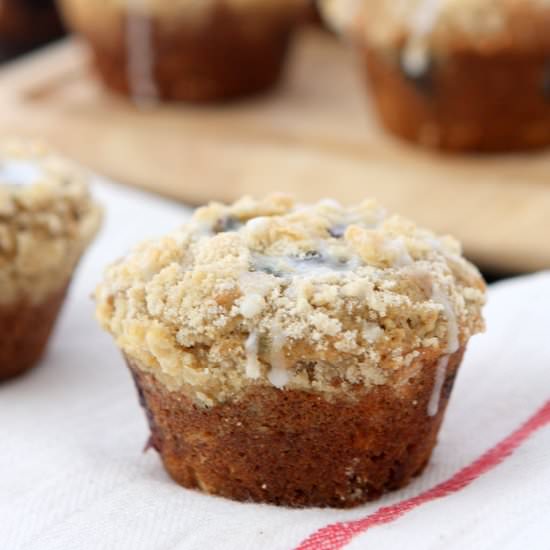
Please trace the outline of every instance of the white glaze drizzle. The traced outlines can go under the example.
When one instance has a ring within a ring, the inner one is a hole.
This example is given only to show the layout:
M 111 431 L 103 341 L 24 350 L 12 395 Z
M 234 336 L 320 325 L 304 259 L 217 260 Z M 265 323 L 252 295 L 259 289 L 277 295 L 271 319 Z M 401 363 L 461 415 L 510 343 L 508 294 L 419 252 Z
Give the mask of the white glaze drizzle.
M 430 399 L 428 404 L 427 411 L 428 416 L 432 417 L 438 414 L 443 386 L 445 381 L 447 369 L 450 355 L 445 355 L 438 360 L 436 371 L 434 384 Z
M 325 20 L 335 32 L 345 32 L 354 24 L 363 4 L 362 0 L 340 0 L 336 1 L 332 0 L 320 0 L 320 5 L 323 15 L 325 15 Z
M 415 262 L 414 261 L 411 256 L 403 239 L 401 238 L 397 238 L 395 239 L 388 239 L 385 243 L 385 247 L 389 252 L 394 253 L 395 259 L 394 257 L 393 266 L 396 267 L 403 267 L 411 265 Z
M 242 301 L 240 305 L 240 311 L 244 318 L 252 318 L 257 315 L 261 313 L 265 305 L 265 300 L 260 294 L 256 293 L 245 293 L 243 297 Z
M 128 74 L 130 93 L 137 104 L 145 105 L 158 101 L 159 94 L 154 73 L 155 61 L 155 53 L 153 41 L 153 27 L 151 18 L 138 9 L 136 14 L 129 14 L 127 21 L 126 38 Z M 143 0 L 132 0 L 131 2 L 135 8 L 141 7 Z
M 447 319 L 447 339 L 446 354 L 438 360 L 434 383 L 431 396 L 428 404 L 427 411 L 428 416 L 433 417 L 439 412 L 442 391 L 445 380 L 448 365 L 451 355 L 457 351 L 460 347 L 458 326 L 456 315 L 448 297 L 443 290 L 439 288 L 435 288 L 432 292 L 432 299 L 443 306 L 445 315 Z
M 44 170 L 35 163 L 23 160 L 9 160 L 0 163 L 0 182 L 14 186 L 29 186 L 38 182 L 44 175 Z
M 412 77 L 419 77 L 427 71 L 429 63 L 429 54 L 428 50 L 427 37 L 433 29 L 438 18 L 443 4 L 443 0 L 421 0 L 420 4 L 412 16 L 410 28 L 410 35 L 401 57 L 402 65 L 405 72 Z
M 329 254 L 323 242 L 319 242 L 319 258 L 307 259 L 288 256 L 269 256 L 257 254 L 253 256 L 253 263 L 256 270 L 270 272 L 279 276 L 285 276 L 305 280 L 321 276 L 333 275 L 342 271 L 356 269 L 360 264 L 359 257 L 353 257 L 343 262 Z M 285 335 L 277 324 L 273 324 L 271 332 L 270 369 L 268 373 L 268 379 L 272 385 L 278 388 L 282 388 L 289 382 L 289 375 L 284 354 Z M 265 301 L 262 295 L 268 289 L 261 289 L 252 285 L 242 277 L 240 286 L 243 293 L 243 300 L 241 306 L 241 313 L 246 317 L 252 317 L 260 312 Z M 259 371 L 257 367 L 257 336 L 253 332 L 246 341 L 247 363 L 246 372 L 249 377 Z M 262 218 L 257 218 L 252 226 L 263 223 Z M 253 274 L 248 273 L 248 278 Z
M 259 271 L 264 271 L 279 277 L 291 277 L 305 280 L 337 274 L 346 271 L 354 271 L 363 264 L 358 254 L 340 259 L 323 240 L 316 243 L 317 257 L 270 256 L 261 254 L 254 254 L 252 258 L 254 268 Z M 268 374 L 268 379 L 275 387 L 282 388 L 289 382 L 289 376 L 283 350 L 285 341 L 283 333 L 278 326 L 274 325 L 272 329 L 272 337 L 270 357 L 271 368 Z M 241 289 L 243 293 L 243 300 L 241 304 L 241 312 L 244 317 L 250 318 L 259 313 L 264 302 L 262 295 L 256 289 L 252 290 L 245 281 L 241 281 Z M 388 250 L 392 252 L 395 257 L 395 266 L 400 268 L 415 263 L 410 255 L 403 239 L 387 239 Z M 256 372 L 255 365 L 257 361 L 256 336 L 252 333 L 246 343 L 247 357 L 247 374 Z M 245 231 L 252 232 L 265 230 L 265 226 L 270 220 L 266 217 L 257 217 L 248 221 L 245 226 Z M 381 211 L 371 225 L 376 228 L 382 223 L 386 216 L 385 212 Z M 324 201 L 325 207 L 339 208 L 338 202 Z M 348 218 L 346 224 L 356 222 Z
M 278 388 L 282 388 L 289 382 L 289 376 L 286 367 L 286 361 L 284 355 L 284 350 L 285 338 L 283 333 L 277 325 L 272 326 L 272 336 L 270 358 L 271 368 L 268 374 L 268 378 L 272 385 Z
M 319 242 L 317 246 L 319 257 L 315 258 L 284 256 L 270 256 L 258 254 L 254 255 L 253 259 L 253 263 L 256 269 L 263 271 L 267 270 L 275 273 L 279 273 L 279 276 L 310 279 L 311 278 L 337 274 L 346 271 L 352 271 L 361 266 L 361 259 L 356 255 L 344 258 L 338 258 L 333 254 L 330 251 L 323 242 Z
M 458 329 L 458 323 L 456 317 L 456 315 L 447 295 L 443 290 L 438 288 L 433 290 L 432 299 L 443 306 L 445 315 L 447 319 L 447 341 L 446 352 L 450 354 L 454 353 L 460 348 Z
M 260 364 L 258 358 L 258 354 L 259 338 L 258 333 L 254 331 L 255 332 L 251 332 L 245 344 L 246 360 L 246 376 L 251 379 L 259 379 L 261 372 Z
M 419 6 L 415 11 L 411 21 L 413 35 L 417 37 L 421 36 L 425 36 L 431 32 L 436 22 L 443 4 L 445 0 L 421 0 Z

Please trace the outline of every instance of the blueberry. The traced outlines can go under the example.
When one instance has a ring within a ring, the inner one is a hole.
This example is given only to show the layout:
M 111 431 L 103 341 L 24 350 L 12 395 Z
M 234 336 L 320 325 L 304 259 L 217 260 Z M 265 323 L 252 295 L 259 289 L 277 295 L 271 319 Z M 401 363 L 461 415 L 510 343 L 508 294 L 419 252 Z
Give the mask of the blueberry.
M 451 395 L 455 380 L 456 376 L 456 372 L 453 373 L 448 375 L 445 380 L 441 394 L 444 399 L 448 399 Z
M 343 225 L 337 225 L 328 229 L 328 233 L 334 238 L 340 239 L 344 236 L 347 226 Z
M 254 262 L 250 264 L 250 271 L 262 272 L 273 276 L 278 278 L 282 278 L 284 276 L 282 272 L 274 267 L 266 263 L 259 261 L 261 262 Z
M 268 266 L 263 266 L 258 269 L 261 271 L 268 274 L 279 278 L 283 277 L 283 273 L 280 271 Z
M 319 261 L 319 262 L 323 261 L 323 258 L 320 252 L 313 250 L 309 250 L 311 251 L 307 251 L 302 259 L 306 261 Z
M 213 227 L 213 232 L 216 234 L 224 232 L 228 232 L 237 231 L 243 225 L 240 220 L 231 216 L 225 216 L 217 220 Z
M 162 445 L 162 439 L 156 423 L 154 415 L 148 403 L 143 389 L 138 376 L 131 370 L 130 370 L 138 395 L 139 402 L 142 408 L 144 409 L 150 430 L 150 435 L 144 447 L 144 452 L 152 448 L 159 452 L 161 451 Z

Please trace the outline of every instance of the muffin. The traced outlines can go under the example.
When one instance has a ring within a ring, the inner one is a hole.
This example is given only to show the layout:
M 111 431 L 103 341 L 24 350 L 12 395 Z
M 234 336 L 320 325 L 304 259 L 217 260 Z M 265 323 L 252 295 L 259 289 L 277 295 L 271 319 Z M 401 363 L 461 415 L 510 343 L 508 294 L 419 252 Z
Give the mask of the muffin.
M 245 198 L 230 206 L 214 203 L 198 210 L 188 224 L 161 239 L 142 244 L 124 259 L 109 268 L 96 293 L 98 320 L 115 338 L 134 377 L 151 429 L 150 445 L 159 452 L 169 474 L 181 485 L 230 498 L 294 506 L 350 507 L 378 497 L 386 491 L 402 487 L 423 470 L 430 456 L 469 337 L 483 329 L 484 282 L 476 268 L 462 258 L 459 244 L 449 236 L 441 238 L 398 216 L 390 216 L 372 200 L 348 209 L 329 199 L 312 206 L 295 205 L 287 196 L 273 196 L 261 201 Z
M 550 139 L 550 4 L 543 0 L 407 0 L 399 2 L 392 0 L 362 0 L 356 7 L 340 0 L 324 0 L 325 13 L 329 19 L 347 23 L 346 28 L 357 44 L 374 100 L 382 122 L 390 132 L 407 140 L 431 147 L 454 151 L 499 151 L 531 149 L 549 145 Z
M 305 18 L 309 0 L 204 0 L 200 2 L 189 0 L 142 0 L 135 2 L 108 0 L 100 3 L 93 0 L 61 0 L 68 24 L 88 39 L 93 51 L 96 66 L 108 87 L 139 101 L 164 100 L 207 101 L 230 99 L 263 91 L 274 86 L 280 77 L 293 31 Z
M 307 21 L 312 24 L 321 26 L 323 25 L 323 21 L 320 14 L 318 5 L 316 0 L 310 0 L 307 9 Z
M 7 55 L 19 53 L 63 35 L 63 28 L 55 6 L 54 0 L 3 0 L 0 11 L 0 54 Z
M 0 147 L 0 381 L 21 374 L 35 365 L 43 354 L 65 296 L 73 272 L 79 259 L 100 226 L 101 210 L 90 197 L 85 176 L 74 166 L 37 145 L 25 144 L 11 144 Z

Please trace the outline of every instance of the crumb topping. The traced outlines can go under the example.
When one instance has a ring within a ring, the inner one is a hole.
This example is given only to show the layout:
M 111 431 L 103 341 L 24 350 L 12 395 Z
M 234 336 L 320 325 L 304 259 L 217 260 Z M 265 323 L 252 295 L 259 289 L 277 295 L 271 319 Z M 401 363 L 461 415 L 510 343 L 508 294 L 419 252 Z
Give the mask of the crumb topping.
M 89 194 L 86 177 L 80 169 L 36 144 L 10 143 L 0 146 L 0 289 L 0 303 L 7 303 L 22 300 L 39 303 L 51 293 L 64 286 L 83 250 L 98 230 L 101 218 L 101 210 L 92 200 Z
M 425 42 L 439 52 L 455 48 L 467 48 L 485 51 L 493 49 L 550 46 L 547 30 L 550 19 L 550 0 L 320 0 L 326 19 L 342 30 L 351 29 L 365 37 L 372 44 L 378 46 L 401 46 L 410 42 Z
M 110 267 L 96 292 L 98 320 L 112 333 L 121 349 L 171 389 L 187 388 L 206 405 L 233 398 L 252 384 L 271 384 L 281 388 L 299 388 L 331 395 L 355 384 L 384 384 L 401 378 L 402 371 L 422 361 L 452 354 L 483 326 L 481 308 L 485 299 L 485 285 L 477 269 L 462 257 L 459 243 L 450 237 L 439 237 L 399 216 L 390 215 L 372 199 L 348 209 L 329 199 L 310 206 L 296 204 L 288 196 L 276 195 L 259 201 L 246 197 L 229 206 L 217 203 L 198 209 L 189 223 L 163 238 L 141 244 L 124 259 Z
M 106 22 L 109 17 L 122 12 L 128 12 L 163 17 L 175 17 L 196 22 L 201 22 L 216 8 L 226 8 L 238 12 L 254 10 L 260 12 L 277 13 L 282 12 L 302 14 L 311 0 L 174 0 L 104 0 L 100 2 L 92 2 L 88 0 L 61 0 L 61 4 L 70 17 L 77 16 L 84 19 L 92 17 L 92 21 L 101 20 Z M 178 21 L 172 21 L 173 25 Z

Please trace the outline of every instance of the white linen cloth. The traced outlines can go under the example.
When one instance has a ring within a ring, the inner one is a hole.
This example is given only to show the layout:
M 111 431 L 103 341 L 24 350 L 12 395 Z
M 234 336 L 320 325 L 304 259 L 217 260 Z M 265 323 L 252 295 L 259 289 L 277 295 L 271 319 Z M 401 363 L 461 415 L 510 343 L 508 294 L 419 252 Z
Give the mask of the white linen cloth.
M 102 332 L 95 321 L 90 296 L 106 265 L 144 237 L 159 235 L 184 221 L 190 210 L 149 195 L 101 183 L 95 189 L 107 208 L 106 224 L 100 236 L 87 255 L 76 278 L 48 354 L 40 368 L 19 379 L 0 386 L 0 550 L 79 550 L 294 549 L 325 525 L 362 519 L 383 507 L 414 497 L 445 481 L 509 435 L 550 400 L 550 274 L 542 274 L 502 283 L 492 287 L 486 313 L 489 331 L 472 342 L 458 378 L 438 444 L 428 469 L 406 489 L 389 494 L 379 501 L 349 511 L 312 509 L 293 510 L 264 505 L 237 503 L 182 489 L 169 479 L 154 451 L 142 452 L 148 433 L 133 384 L 111 337 Z M 428 501 L 389 523 L 375 526 L 346 541 L 333 532 L 317 534 L 301 548 L 394 549 L 546 549 L 550 547 L 550 419 L 539 415 L 538 424 L 511 455 L 460 490 L 439 499 Z

